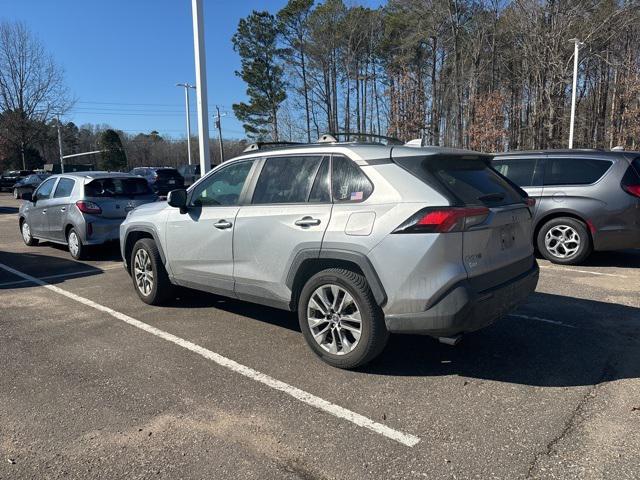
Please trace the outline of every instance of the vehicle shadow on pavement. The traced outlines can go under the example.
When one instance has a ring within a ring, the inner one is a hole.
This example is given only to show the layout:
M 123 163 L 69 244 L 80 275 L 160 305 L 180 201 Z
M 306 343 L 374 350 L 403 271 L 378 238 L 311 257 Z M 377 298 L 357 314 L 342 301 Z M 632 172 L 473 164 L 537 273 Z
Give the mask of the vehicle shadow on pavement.
M 18 213 L 19 209 L 19 207 L 1 206 L 0 207 L 0 215 L 8 214 L 10 215 L 14 215 Z
M 43 279 L 50 284 L 58 284 L 70 279 L 97 275 L 102 274 L 103 270 L 87 264 L 75 261 L 70 258 L 62 258 L 54 256 L 39 254 L 0 251 L 0 262 L 21 272 L 37 278 Z M 7 289 L 29 288 L 34 286 L 33 282 L 28 281 L 3 269 L 0 269 L 0 290 Z
M 550 387 L 586 386 L 619 379 L 640 377 L 640 309 L 623 305 L 535 292 L 527 304 L 513 315 L 502 319 L 485 329 L 469 334 L 455 347 L 444 345 L 429 337 L 394 335 L 383 354 L 371 364 L 362 368 L 360 372 L 379 375 L 418 376 L 456 375 L 469 378 Z
M 118 242 L 110 242 L 102 245 L 90 246 L 86 254 L 86 260 L 93 260 L 117 262 L 122 262 L 122 259 Z M 45 241 L 41 241 L 37 247 L 51 248 L 57 251 L 62 252 L 69 256 L 69 260 L 74 261 L 68 252 L 68 248 L 66 245 Z
M 583 265 L 589 267 L 611 267 L 637 269 L 640 268 L 640 249 L 636 249 L 634 250 L 613 251 L 605 252 L 593 252 L 586 260 Z

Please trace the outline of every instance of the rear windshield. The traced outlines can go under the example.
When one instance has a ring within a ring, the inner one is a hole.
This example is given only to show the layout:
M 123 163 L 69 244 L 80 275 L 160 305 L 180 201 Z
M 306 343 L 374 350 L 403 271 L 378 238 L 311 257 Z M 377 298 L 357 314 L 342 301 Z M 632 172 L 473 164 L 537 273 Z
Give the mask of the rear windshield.
M 156 172 L 158 176 L 169 177 L 178 176 L 179 172 L 175 169 L 171 169 L 167 168 L 165 169 L 157 169 Z
M 523 202 L 523 197 L 518 188 L 511 183 L 481 159 L 466 159 L 458 157 L 407 157 L 393 159 L 401 166 L 442 193 L 448 193 L 447 197 L 453 197 L 454 203 L 465 205 L 482 205 L 490 207 L 506 205 Z
M 85 185 L 85 196 L 90 197 L 129 197 L 152 194 L 152 192 L 146 179 L 142 178 L 101 178 L 96 179 Z

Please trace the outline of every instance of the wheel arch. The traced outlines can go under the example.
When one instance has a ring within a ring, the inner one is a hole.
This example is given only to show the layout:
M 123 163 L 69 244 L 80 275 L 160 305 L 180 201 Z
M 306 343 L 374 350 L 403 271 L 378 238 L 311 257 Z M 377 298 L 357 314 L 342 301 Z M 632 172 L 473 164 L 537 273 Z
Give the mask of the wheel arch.
M 537 239 L 540 231 L 545 224 L 553 219 L 565 217 L 572 218 L 581 222 L 585 225 L 586 229 L 592 247 L 594 243 L 593 233 L 589 224 L 589 221 L 576 212 L 568 210 L 558 210 L 554 211 L 548 212 L 538 220 L 535 225 L 533 233 L 533 242 L 535 247 L 537 248 Z
M 330 268 L 342 268 L 354 271 L 364 276 L 368 282 L 377 304 L 383 307 L 387 300 L 386 292 L 372 264 L 364 254 L 357 252 L 342 250 L 329 250 L 307 249 L 298 252 L 290 266 L 286 280 L 286 285 L 291 291 L 291 310 L 296 311 L 300 293 L 306 282 L 310 277 L 323 270 Z
M 129 262 L 135 243 L 139 240 L 145 238 L 150 238 L 155 242 L 163 264 L 166 264 L 166 258 L 162 246 L 159 241 L 156 233 L 152 228 L 141 226 L 133 229 L 127 232 L 123 248 L 123 259 L 126 268 L 130 273 L 130 262 Z

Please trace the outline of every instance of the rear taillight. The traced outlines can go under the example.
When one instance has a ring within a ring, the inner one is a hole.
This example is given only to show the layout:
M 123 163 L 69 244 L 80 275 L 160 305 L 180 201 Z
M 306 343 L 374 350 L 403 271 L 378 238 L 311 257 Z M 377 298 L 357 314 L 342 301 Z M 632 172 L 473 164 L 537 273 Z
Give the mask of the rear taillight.
M 101 214 L 102 212 L 101 208 L 95 203 L 90 201 L 83 201 L 81 200 L 76 202 L 77 207 L 82 213 L 93 214 Z
M 531 197 L 526 197 L 525 200 L 526 205 L 529 207 L 534 207 L 536 203 L 536 199 Z
M 429 207 L 419 211 L 397 228 L 393 233 L 445 233 L 450 232 L 463 231 L 473 226 L 478 225 L 484 222 L 490 213 L 489 209 L 485 207 Z
M 628 193 L 632 195 L 640 198 L 640 185 L 622 185 L 622 188 Z

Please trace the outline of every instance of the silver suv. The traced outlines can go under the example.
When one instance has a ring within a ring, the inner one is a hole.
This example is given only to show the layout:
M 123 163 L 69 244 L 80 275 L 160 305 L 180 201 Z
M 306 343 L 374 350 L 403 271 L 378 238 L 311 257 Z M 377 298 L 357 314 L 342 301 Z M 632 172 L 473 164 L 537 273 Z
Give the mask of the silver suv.
M 166 203 L 147 204 L 132 211 L 120 228 L 121 253 L 138 295 L 147 304 L 160 304 L 171 298 L 171 286 L 178 285 L 297 312 L 302 333 L 312 350 L 330 365 L 352 369 L 371 360 L 383 350 L 390 332 L 426 334 L 454 344 L 460 335 L 488 325 L 520 304 L 537 287 L 538 271 L 531 243 L 531 204 L 525 193 L 490 167 L 491 157 L 470 151 L 371 144 L 323 143 L 253 151 L 219 165 L 187 190 L 172 190 Z
M 151 190 L 145 179 L 131 175 L 111 172 L 78 172 L 51 176 L 40 184 L 33 193 L 27 192 L 21 194 L 21 199 L 26 200 L 21 206 L 19 212 L 19 226 L 25 245 L 34 246 L 41 240 L 68 245 L 71 256 L 76 259 L 83 258 L 91 246 L 118 239 L 119 227 L 129 211 L 142 204 L 155 201 L 157 197 Z

